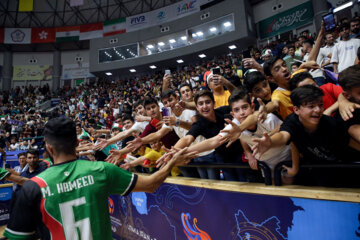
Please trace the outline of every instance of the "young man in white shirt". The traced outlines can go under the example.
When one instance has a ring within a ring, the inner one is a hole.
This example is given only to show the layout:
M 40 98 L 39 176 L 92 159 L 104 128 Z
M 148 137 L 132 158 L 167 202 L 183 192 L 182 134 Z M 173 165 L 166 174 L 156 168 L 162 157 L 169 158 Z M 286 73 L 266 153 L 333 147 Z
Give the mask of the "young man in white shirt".
M 350 39 L 350 25 L 347 23 L 343 23 L 339 28 L 341 39 L 334 47 L 332 53 L 331 63 L 333 63 L 334 71 L 335 73 L 339 73 L 345 69 L 353 65 L 357 55 L 357 51 L 360 46 L 360 40 L 354 38 Z

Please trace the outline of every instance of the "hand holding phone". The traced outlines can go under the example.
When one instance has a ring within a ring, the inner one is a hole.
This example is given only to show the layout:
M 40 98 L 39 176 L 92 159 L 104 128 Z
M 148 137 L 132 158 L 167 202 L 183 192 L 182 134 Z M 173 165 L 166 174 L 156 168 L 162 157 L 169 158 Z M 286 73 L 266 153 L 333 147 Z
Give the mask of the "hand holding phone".
M 213 75 L 216 74 L 218 75 L 222 73 L 220 73 L 220 68 L 218 67 L 210 69 L 212 70 L 212 73 Z

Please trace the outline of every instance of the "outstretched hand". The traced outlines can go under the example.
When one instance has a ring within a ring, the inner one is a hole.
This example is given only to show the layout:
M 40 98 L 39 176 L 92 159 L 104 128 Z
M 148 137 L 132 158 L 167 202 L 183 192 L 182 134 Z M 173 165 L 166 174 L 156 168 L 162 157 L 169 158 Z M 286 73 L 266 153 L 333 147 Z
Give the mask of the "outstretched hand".
M 142 139 L 138 136 L 135 136 L 135 139 L 131 141 L 128 142 L 127 145 L 131 150 L 132 151 L 134 151 L 139 148 L 143 145 Z
M 93 150 L 101 150 L 108 146 L 108 141 L 105 139 L 100 138 L 99 137 L 98 142 L 95 146 L 94 144 Z
M 263 99 L 257 98 L 257 100 L 260 106 L 259 105 L 259 110 L 258 121 L 262 123 L 266 120 L 267 116 L 266 106 L 265 105 L 263 101 L 261 100 Z
M 261 138 L 253 138 L 253 141 L 257 143 L 251 148 L 253 152 L 253 153 L 254 158 L 257 154 L 259 156 L 255 157 L 258 159 L 267 151 L 271 148 L 271 140 L 268 134 L 266 133 L 263 134 L 265 135 Z
M 227 135 L 221 137 L 220 143 L 223 144 L 227 142 L 229 143 L 225 146 L 228 147 L 239 138 L 242 132 L 238 125 L 237 125 L 229 119 L 225 119 L 226 122 L 230 124 L 231 124 L 232 128 L 230 129 L 226 129 L 219 131 L 222 133 L 226 133 Z
M 175 163 L 175 166 L 182 166 L 188 164 L 191 160 L 192 159 L 198 157 L 197 152 L 195 151 L 191 152 L 187 152 L 188 148 L 187 147 L 180 150 L 176 153 L 173 156 L 169 161 L 169 163 L 171 162 Z
M 123 159 L 121 157 L 121 152 L 118 150 L 112 149 L 111 151 L 110 149 L 110 154 L 105 160 L 105 161 L 115 165 L 117 165 L 121 162 L 122 162 Z

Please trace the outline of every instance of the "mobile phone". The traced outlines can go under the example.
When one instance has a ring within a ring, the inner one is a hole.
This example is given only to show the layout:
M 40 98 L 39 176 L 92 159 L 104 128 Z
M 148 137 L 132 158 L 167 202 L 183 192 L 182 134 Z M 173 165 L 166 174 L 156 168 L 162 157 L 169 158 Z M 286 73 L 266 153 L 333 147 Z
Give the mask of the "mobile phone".
M 243 58 L 251 58 L 250 50 L 245 50 L 242 52 Z
M 336 25 L 334 15 L 333 13 L 329 13 L 323 16 L 322 17 L 323 20 L 325 24 L 325 30 L 328 31 L 332 30 L 332 29 L 336 28 Z
M 165 70 L 165 74 L 167 74 L 171 75 L 171 70 Z
M 222 74 L 220 72 L 220 68 L 218 67 L 212 69 L 212 74 L 219 74 L 217 75 Z
M 157 127 L 157 125 L 159 122 L 159 120 L 155 118 L 151 120 L 150 123 L 153 127 Z
M 163 107 L 162 110 L 162 115 L 165 116 L 170 116 L 171 114 L 171 108 L 169 107 Z

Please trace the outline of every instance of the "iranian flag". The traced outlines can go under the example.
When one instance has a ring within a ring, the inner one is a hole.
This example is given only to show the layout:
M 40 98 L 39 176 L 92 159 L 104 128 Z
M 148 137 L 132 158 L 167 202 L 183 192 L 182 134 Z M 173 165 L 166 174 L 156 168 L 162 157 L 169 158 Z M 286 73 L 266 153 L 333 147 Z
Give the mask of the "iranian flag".
M 55 28 L 32 28 L 31 39 L 31 43 L 44 43 L 55 42 Z
M 126 31 L 126 18 L 121 18 L 119 19 L 112 20 L 108 21 L 105 21 L 103 24 L 103 36 L 109 36 L 117 34 L 125 33 Z
M 4 28 L 0 28 L 0 43 L 4 43 Z
M 96 23 L 92 24 L 80 25 L 80 40 L 84 40 L 98 38 L 102 38 L 103 36 L 103 27 L 102 23 Z
M 56 42 L 64 42 L 73 41 L 77 41 L 79 40 L 80 30 L 80 26 L 70 26 L 66 27 L 60 27 L 56 28 Z

